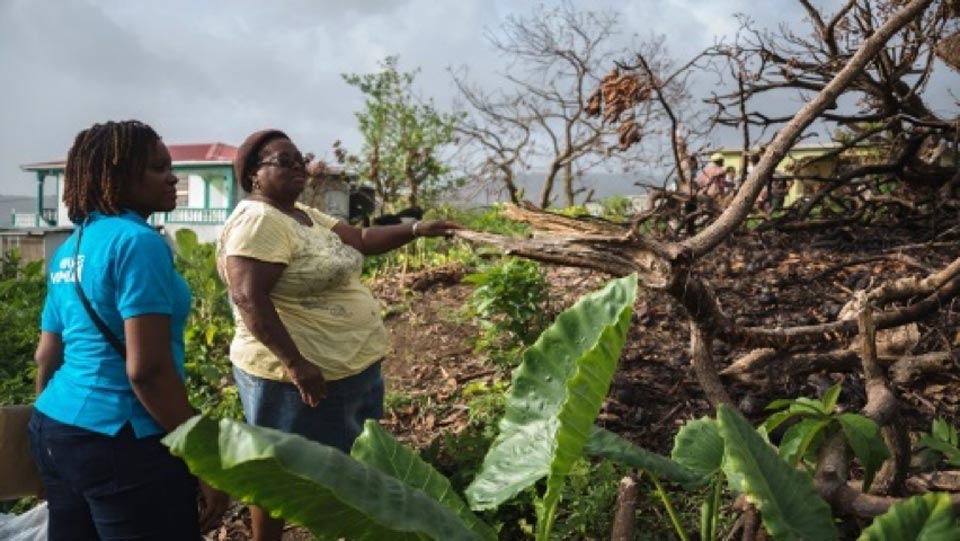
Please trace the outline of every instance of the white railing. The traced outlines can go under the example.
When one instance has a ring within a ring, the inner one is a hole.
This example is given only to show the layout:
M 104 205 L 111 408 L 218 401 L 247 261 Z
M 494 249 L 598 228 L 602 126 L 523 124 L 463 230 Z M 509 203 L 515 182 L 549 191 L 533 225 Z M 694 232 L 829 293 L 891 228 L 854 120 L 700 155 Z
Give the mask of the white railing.
M 49 227 L 57 225 L 57 209 L 43 209 L 42 214 L 32 213 L 11 213 L 10 225 L 14 228 L 26 228 Z
M 164 219 L 165 223 L 181 223 L 204 224 L 223 224 L 226 220 L 228 213 L 228 209 L 224 208 L 211 208 L 207 209 L 199 208 L 176 208 L 173 211 L 166 213 Z

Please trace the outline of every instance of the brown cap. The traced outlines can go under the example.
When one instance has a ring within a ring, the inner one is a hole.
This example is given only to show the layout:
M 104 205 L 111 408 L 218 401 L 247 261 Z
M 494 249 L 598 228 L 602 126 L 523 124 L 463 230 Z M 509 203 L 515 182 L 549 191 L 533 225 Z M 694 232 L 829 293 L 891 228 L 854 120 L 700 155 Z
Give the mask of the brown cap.
M 265 144 L 274 139 L 279 138 L 290 139 L 284 132 L 274 129 L 265 129 L 253 133 L 246 138 L 238 149 L 233 162 L 234 173 L 242 188 L 248 193 L 252 191 L 252 186 L 251 181 L 248 177 L 253 171 L 256 164 L 259 151 Z

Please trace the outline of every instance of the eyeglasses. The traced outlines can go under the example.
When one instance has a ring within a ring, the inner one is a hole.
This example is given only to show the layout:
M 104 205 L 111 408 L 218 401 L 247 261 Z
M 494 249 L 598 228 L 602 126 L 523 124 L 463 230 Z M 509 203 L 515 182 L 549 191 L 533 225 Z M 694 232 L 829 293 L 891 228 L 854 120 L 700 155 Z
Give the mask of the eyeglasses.
M 308 160 L 302 155 L 291 156 L 284 154 L 276 154 L 278 155 L 269 156 L 263 159 L 258 163 L 258 167 L 265 166 L 273 166 L 285 169 L 305 169 Z

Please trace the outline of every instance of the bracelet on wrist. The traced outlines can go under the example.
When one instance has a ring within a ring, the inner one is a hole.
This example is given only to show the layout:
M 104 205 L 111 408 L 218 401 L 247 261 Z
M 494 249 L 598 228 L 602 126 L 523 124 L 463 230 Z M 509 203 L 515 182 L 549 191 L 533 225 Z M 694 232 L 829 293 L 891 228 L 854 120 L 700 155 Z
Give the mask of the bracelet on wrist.
M 422 223 L 419 221 L 415 221 L 417 222 L 413 222 L 412 229 L 412 236 L 415 238 L 419 237 L 418 230 L 418 226 Z

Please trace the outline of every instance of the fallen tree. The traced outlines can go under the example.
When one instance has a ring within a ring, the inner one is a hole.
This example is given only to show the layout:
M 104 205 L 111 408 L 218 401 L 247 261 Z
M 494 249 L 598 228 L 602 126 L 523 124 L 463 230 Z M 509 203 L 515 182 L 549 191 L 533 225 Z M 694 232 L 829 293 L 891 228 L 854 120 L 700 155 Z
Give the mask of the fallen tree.
M 951 351 L 937 351 L 918 356 L 877 354 L 877 332 L 907 328 L 950 305 L 960 291 L 960 257 L 937 270 L 850 292 L 848 309 L 831 322 L 779 328 L 738 325 L 737 318 L 725 313 L 709 280 L 697 272 L 699 262 L 734 234 L 741 234 L 758 198 L 778 164 L 813 122 L 824 117 L 850 85 L 861 84 L 868 65 L 883 64 L 888 41 L 895 36 L 915 35 L 917 25 L 931 14 L 943 17 L 943 5 L 927 0 L 899 2 L 883 22 L 864 35 L 855 51 L 836 65 L 813 98 L 788 120 L 767 145 L 761 158 L 732 199 L 690 236 L 671 240 L 681 230 L 673 229 L 665 240 L 637 219 L 627 224 L 578 219 L 546 212 L 528 204 L 507 207 L 506 216 L 531 224 L 540 233 L 520 239 L 468 231 L 456 232 L 461 239 L 496 246 L 507 253 L 549 263 L 591 269 L 619 277 L 637 272 L 641 286 L 667 294 L 684 309 L 689 320 L 691 360 L 698 380 L 711 404 L 737 405 L 724 378 L 748 381 L 778 373 L 862 370 L 868 399 L 863 414 L 880 424 L 892 456 L 881 471 L 870 495 L 861 492 L 849 481 L 850 454 L 842 439 L 824 445 L 815 475 L 818 491 L 838 513 L 872 518 L 893 504 L 906 492 L 906 464 L 911 450 L 899 414 L 899 401 L 882 362 L 892 365 L 893 383 L 900 384 L 920 374 L 951 367 L 956 355 Z M 711 350 L 715 340 L 750 352 L 723 370 L 719 371 Z M 917 203 L 935 223 L 941 223 L 956 203 L 945 196 L 934 202 L 927 200 Z M 861 3 L 851 1 L 835 17 L 841 18 Z M 656 215 L 656 208 L 643 216 Z M 634 99 L 650 99 L 648 94 Z

